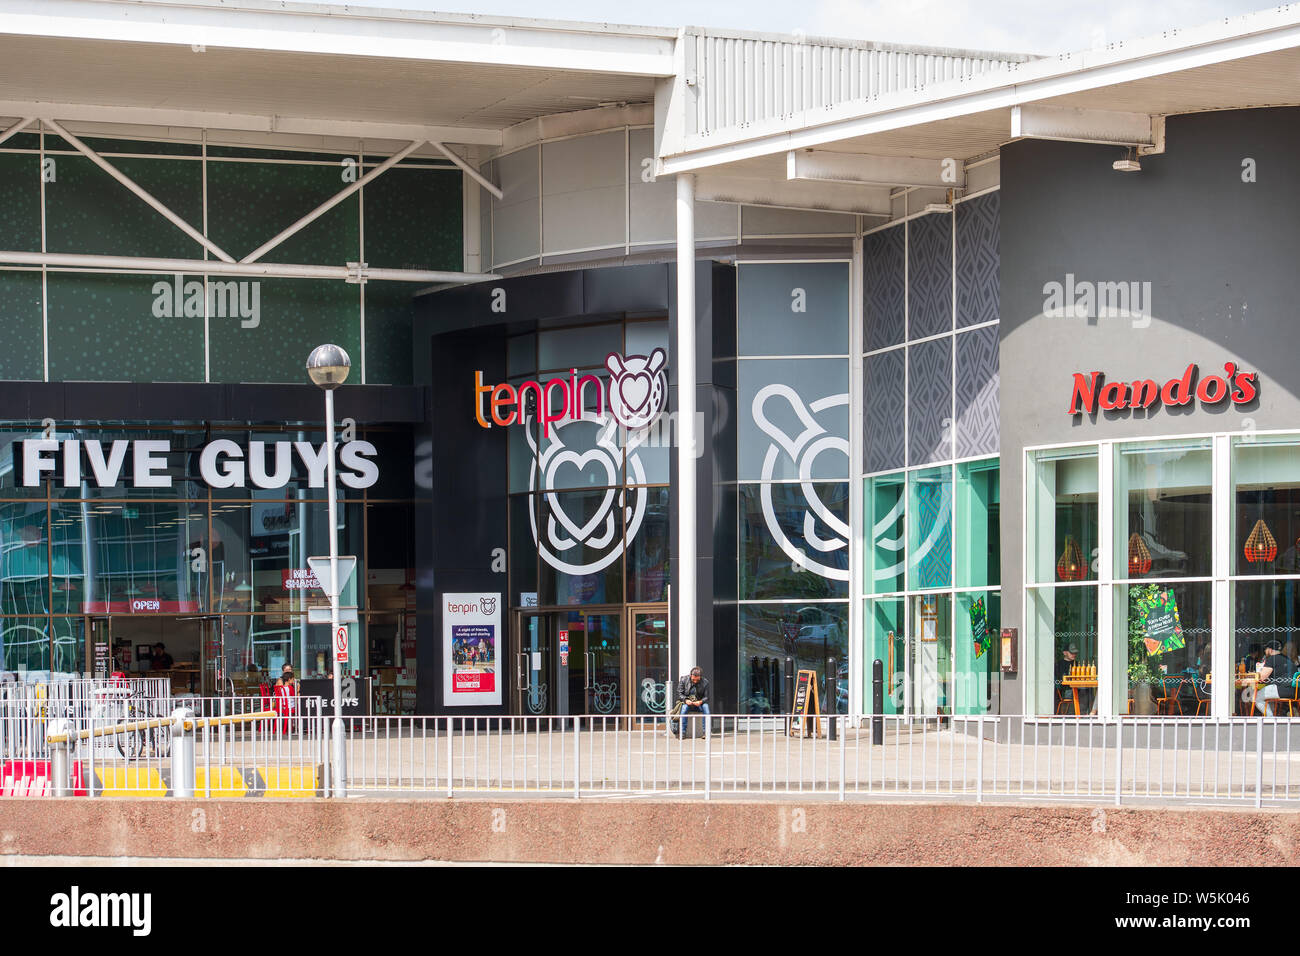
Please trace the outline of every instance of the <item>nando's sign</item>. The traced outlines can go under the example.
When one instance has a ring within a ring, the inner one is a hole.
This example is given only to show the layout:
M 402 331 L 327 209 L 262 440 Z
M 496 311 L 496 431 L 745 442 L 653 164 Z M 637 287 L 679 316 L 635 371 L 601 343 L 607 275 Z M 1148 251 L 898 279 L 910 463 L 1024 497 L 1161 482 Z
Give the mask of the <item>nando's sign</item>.
M 1159 404 L 1175 407 L 1190 405 L 1195 399 L 1208 406 L 1214 406 L 1230 400 L 1234 405 L 1248 404 L 1257 398 L 1259 389 L 1258 373 L 1241 370 L 1232 361 L 1224 364 L 1222 373 L 1201 374 L 1198 364 L 1189 364 L 1181 376 L 1162 382 L 1147 378 L 1128 381 L 1107 381 L 1103 372 L 1074 373 L 1069 411 L 1070 415 L 1091 414 L 1098 410 L 1147 409 Z

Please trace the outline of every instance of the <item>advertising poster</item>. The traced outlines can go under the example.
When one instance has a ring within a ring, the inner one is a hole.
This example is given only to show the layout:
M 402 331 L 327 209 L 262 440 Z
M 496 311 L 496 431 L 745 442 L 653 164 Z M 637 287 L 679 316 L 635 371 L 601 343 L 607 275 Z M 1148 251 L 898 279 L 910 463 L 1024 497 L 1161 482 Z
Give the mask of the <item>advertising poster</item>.
M 1186 647 L 1173 589 L 1163 589 L 1138 599 L 1145 646 L 1149 656 L 1160 655 Z
M 502 637 L 499 593 L 443 593 L 443 699 L 447 706 L 467 706 L 498 705 L 502 703 L 502 689 L 498 665 Z
M 972 603 L 969 610 L 972 638 L 974 645 L 974 655 L 977 660 L 992 647 L 992 635 L 988 628 L 987 616 L 984 598 L 982 597 Z

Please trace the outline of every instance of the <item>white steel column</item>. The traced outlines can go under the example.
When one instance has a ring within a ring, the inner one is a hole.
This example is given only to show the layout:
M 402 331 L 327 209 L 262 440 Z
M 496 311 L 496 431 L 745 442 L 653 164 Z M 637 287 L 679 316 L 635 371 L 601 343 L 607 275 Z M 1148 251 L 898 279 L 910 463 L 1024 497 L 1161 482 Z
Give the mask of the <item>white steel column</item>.
M 1112 716 L 1122 712 L 1117 707 L 1115 687 L 1120 678 L 1116 671 L 1116 660 L 1114 618 L 1114 586 L 1115 548 L 1114 443 L 1101 441 L 1098 450 L 1098 549 L 1097 656 L 1098 685 L 1096 689 L 1096 710 L 1098 717 Z M 1092 561 L 1091 555 L 1085 555 L 1085 560 Z M 1127 643 L 1127 631 L 1123 637 Z
M 1211 714 L 1217 721 L 1233 716 L 1236 695 L 1233 638 L 1233 614 L 1230 577 L 1235 559 L 1232 542 L 1232 517 L 1234 497 L 1232 493 L 1231 438 L 1227 434 L 1213 437 L 1212 456 L 1212 572 L 1214 580 L 1212 596 L 1211 685 Z
M 866 625 L 863 577 L 865 563 L 864 498 L 863 459 L 863 407 L 864 399 L 863 376 L 863 290 L 863 241 L 860 233 L 853 239 L 853 255 L 850 274 L 849 331 L 850 362 L 849 371 L 850 405 L 849 445 L 850 453 L 850 494 L 849 501 L 850 547 L 849 612 L 850 630 L 847 660 L 849 679 L 849 714 L 862 716 L 867 710 L 864 698 L 865 674 L 865 633 Z
M 699 437 L 695 433 L 696 409 L 696 335 L 694 219 L 695 179 L 691 173 L 677 176 L 676 226 L 677 230 L 677 326 L 675 363 L 677 374 L 677 495 L 678 559 L 672 575 L 677 599 L 679 670 L 684 672 L 698 663 L 696 624 L 697 601 L 696 528 L 697 516 L 696 472 Z

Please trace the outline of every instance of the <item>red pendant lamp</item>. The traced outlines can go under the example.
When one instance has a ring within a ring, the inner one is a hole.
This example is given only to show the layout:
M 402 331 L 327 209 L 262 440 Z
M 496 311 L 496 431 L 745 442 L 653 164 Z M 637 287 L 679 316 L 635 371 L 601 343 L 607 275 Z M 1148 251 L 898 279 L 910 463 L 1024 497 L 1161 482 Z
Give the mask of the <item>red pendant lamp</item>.
M 1130 577 L 1136 577 L 1148 573 L 1152 566 L 1152 559 L 1149 549 L 1140 533 L 1134 532 L 1130 537 L 1128 543 L 1128 568 Z
M 1076 581 L 1083 580 L 1088 570 L 1080 547 L 1073 535 L 1066 535 L 1063 551 L 1061 556 L 1056 565 L 1057 574 L 1059 579 L 1065 581 Z
M 1256 523 L 1246 541 L 1244 549 L 1246 560 L 1252 564 L 1270 562 L 1276 558 L 1278 549 L 1276 541 L 1261 517 Z

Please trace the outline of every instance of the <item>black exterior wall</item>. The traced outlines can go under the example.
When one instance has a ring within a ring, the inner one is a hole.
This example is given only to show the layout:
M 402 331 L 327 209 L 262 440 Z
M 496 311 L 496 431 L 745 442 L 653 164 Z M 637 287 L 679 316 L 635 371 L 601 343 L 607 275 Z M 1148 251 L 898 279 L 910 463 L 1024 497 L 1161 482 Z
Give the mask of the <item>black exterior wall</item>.
M 675 267 L 667 263 L 598 269 L 580 269 L 492 281 L 430 293 L 418 299 L 413 341 L 414 381 L 429 384 L 429 410 L 417 457 L 417 478 L 418 658 L 421 662 L 416 707 L 422 713 L 443 713 L 440 595 L 448 591 L 506 591 L 506 575 L 491 571 L 491 549 L 507 547 L 506 429 L 483 429 L 474 421 L 473 370 L 483 370 L 484 382 L 505 380 L 505 337 L 562 325 L 624 317 L 669 315 L 669 411 L 676 411 L 680 370 L 672 355 L 677 326 Z M 697 363 L 692 375 L 704 424 L 697 474 L 698 601 L 695 609 L 700 665 L 715 676 L 719 706 L 734 706 L 736 694 L 736 629 L 734 604 L 715 619 L 714 594 L 735 596 L 735 488 L 718 483 L 734 479 L 735 300 L 733 267 L 702 261 L 696 265 Z M 676 489 L 671 488 L 670 566 L 677 568 Z M 672 601 L 673 668 L 680 670 L 676 641 L 679 607 Z M 455 708 L 456 715 L 471 716 L 502 713 L 508 706 L 500 708 Z M 669 458 L 675 476 L 677 447 Z

